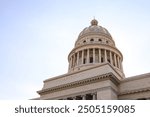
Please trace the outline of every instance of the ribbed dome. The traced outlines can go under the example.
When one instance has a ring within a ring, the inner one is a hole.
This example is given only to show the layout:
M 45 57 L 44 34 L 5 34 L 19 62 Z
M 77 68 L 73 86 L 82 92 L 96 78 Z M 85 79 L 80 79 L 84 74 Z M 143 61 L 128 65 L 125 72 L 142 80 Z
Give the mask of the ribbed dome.
M 110 33 L 107 31 L 108 30 L 103 27 L 98 25 L 98 21 L 94 19 L 91 21 L 91 26 L 84 28 L 82 32 L 81 30 L 81 34 L 80 32 L 78 39 L 85 36 L 94 34 L 95 36 L 95 34 L 98 35 L 106 35 L 111 37 Z
M 102 41 L 104 45 L 105 42 L 109 42 L 109 45 L 114 46 L 115 46 L 115 43 L 112 37 L 108 31 L 108 30 L 103 27 L 99 25 L 98 26 L 98 21 L 95 19 L 94 19 L 90 22 L 91 24 L 90 26 L 83 29 L 80 33 L 75 43 L 75 47 L 83 45 L 85 45 L 85 42 L 91 42 L 88 40 L 92 39 L 95 41 L 93 42 L 98 44 L 100 41 L 100 40 L 104 40 Z

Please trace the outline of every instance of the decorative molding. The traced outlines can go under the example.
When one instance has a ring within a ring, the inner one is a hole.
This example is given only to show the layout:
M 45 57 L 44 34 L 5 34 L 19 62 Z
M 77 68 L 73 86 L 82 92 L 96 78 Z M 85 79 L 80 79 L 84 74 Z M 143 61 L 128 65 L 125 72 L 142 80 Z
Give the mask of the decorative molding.
M 139 93 L 146 92 L 150 91 L 150 87 L 146 88 L 140 89 L 128 91 L 120 93 L 119 96 L 132 94 Z
M 109 73 L 101 75 L 86 79 L 77 81 L 70 83 L 58 86 L 52 87 L 53 88 L 44 89 L 36 92 L 40 94 L 45 94 L 59 91 L 64 90 L 70 88 L 78 87 L 81 86 L 93 83 L 104 80 L 108 80 L 108 79 L 112 81 L 114 84 L 118 85 L 120 82 L 113 73 L 109 72 L 111 73 Z
M 138 76 L 133 76 L 123 79 L 122 82 L 126 82 L 131 81 L 138 80 L 146 78 L 150 78 L 150 73 L 144 73 L 146 74 L 136 75 Z
M 45 100 L 57 100 L 63 98 L 61 99 L 71 97 L 82 96 L 88 94 L 92 93 L 90 94 L 96 93 L 97 95 L 97 92 L 106 90 L 110 90 L 116 94 L 117 96 L 118 94 L 118 92 L 114 90 L 111 86 L 107 86 L 109 87 L 104 87 L 92 90 L 90 90 L 78 93 L 74 93 L 70 95 L 65 95 L 57 97 L 49 98 Z

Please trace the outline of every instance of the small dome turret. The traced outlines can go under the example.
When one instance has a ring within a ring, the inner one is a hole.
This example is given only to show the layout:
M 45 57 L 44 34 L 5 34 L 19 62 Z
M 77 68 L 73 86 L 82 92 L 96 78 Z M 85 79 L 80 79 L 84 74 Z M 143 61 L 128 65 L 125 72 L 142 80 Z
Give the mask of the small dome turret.
M 93 26 L 94 25 L 98 25 L 98 21 L 94 19 L 91 21 L 91 25 Z

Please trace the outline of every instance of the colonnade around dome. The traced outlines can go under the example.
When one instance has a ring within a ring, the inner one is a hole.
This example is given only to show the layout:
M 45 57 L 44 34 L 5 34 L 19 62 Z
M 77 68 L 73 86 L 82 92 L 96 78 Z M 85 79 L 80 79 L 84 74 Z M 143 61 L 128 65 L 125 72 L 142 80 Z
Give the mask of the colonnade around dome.
M 113 66 L 121 70 L 122 70 L 122 66 L 121 61 L 122 63 L 121 57 L 119 55 L 112 51 L 101 48 L 87 48 L 89 49 L 84 49 L 75 53 L 70 56 L 69 63 L 69 71 L 73 71 L 76 69 L 74 68 L 79 68 L 80 70 L 80 67 L 93 64 L 98 64 L 98 63 L 100 64 L 106 62 L 108 62 Z

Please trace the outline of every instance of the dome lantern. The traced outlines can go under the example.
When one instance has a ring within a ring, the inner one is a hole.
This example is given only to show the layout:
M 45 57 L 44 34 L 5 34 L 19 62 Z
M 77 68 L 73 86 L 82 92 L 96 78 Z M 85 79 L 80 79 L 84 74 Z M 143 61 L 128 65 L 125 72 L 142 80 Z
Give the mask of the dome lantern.
M 94 18 L 91 22 L 91 23 L 92 26 L 96 25 L 97 26 L 98 25 L 98 21 L 95 19 Z

